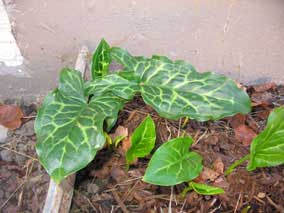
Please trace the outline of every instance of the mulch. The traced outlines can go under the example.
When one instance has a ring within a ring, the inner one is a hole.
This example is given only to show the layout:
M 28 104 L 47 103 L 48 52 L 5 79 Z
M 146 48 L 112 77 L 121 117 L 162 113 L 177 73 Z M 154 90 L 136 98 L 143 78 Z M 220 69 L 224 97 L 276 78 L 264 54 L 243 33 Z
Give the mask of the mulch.
M 284 105 L 284 86 L 277 86 L 272 83 L 246 87 L 253 103 L 253 111 L 247 115 L 237 115 L 217 121 L 201 122 L 190 120 L 186 123 L 184 119 L 177 121 L 167 120 L 159 117 L 153 109 L 145 105 L 140 97 L 136 97 L 132 102 L 128 103 L 120 113 L 117 125 L 113 131 L 119 126 L 127 128 L 130 135 L 147 114 L 151 115 L 156 125 L 157 137 L 155 149 L 160 145 L 170 139 L 185 134 L 192 136 L 195 142 L 191 149 L 202 155 L 204 168 L 202 173 L 195 181 L 206 183 L 213 186 L 219 186 L 225 190 L 225 194 L 210 196 L 203 196 L 190 191 L 184 197 L 180 194 L 187 185 L 183 183 L 173 187 L 162 187 L 145 183 L 141 180 L 151 156 L 146 157 L 137 161 L 126 170 L 123 143 L 117 148 L 107 147 L 100 151 L 92 163 L 77 174 L 71 212 L 195 212 L 205 213 L 224 212 L 284 212 L 284 166 L 264 168 L 249 172 L 245 169 L 246 163 L 240 166 L 228 176 L 224 176 L 223 172 L 235 161 L 249 153 L 249 144 L 254 136 L 264 129 L 269 112 L 276 107 Z M 24 111 L 25 118 L 22 125 L 18 130 L 10 131 L 6 144 L 0 144 L 0 202 L 1 212 L 41 212 L 48 187 L 49 177 L 39 163 L 35 151 L 35 136 L 31 130 L 36 112 L 35 104 L 21 102 L 17 102 Z M 11 103 L 10 99 L 5 103 Z

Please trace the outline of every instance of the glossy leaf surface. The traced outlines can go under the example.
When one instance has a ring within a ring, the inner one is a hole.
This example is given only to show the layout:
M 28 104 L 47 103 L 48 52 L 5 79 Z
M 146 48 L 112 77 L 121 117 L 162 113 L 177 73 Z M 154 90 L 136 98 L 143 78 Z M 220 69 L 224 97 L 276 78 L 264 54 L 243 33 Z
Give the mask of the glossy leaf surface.
M 222 188 L 210 186 L 206 184 L 202 184 L 194 182 L 190 182 L 189 184 L 189 188 L 190 187 L 197 193 L 203 195 L 213 195 L 220 194 L 224 193 L 224 190 Z
M 155 124 L 154 123 L 150 116 L 147 116 L 143 122 L 137 127 L 132 135 L 131 140 L 131 146 L 128 150 L 126 154 L 126 159 L 128 163 L 130 163 L 134 162 L 136 158 L 140 157 L 144 157 L 150 153 L 154 147 L 156 138 Z
M 277 108 L 270 113 L 267 123 L 267 125 L 263 132 L 260 133 L 253 141 L 250 148 L 250 158 L 249 163 L 247 167 L 248 170 L 253 170 L 259 167 L 275 166 L 280 165 L 284 163 L 284 106 Z
M 181 138 L 176 138 L 169 141 L 160 146 L 156 151 L 149 162 L 148 167 L 144 176 L 143 179 L 145 182 L 157 185 L 166 186 L 170 186 L 194 179 L 199 175 L 202 169 L 202 157 L 198 154 L 194 152 L 190 152 L 189 148 L 193 142 L 192 138 L 188 137 Z
M 106 76 L 109 72 L 109 65 L 111 61 L 110 52 L 110 47 L 107 42 L 103 39 L 102 39 L 97 48 L 94 54 L 93 54 L 91 71 L 92 77 L 92 79 L 96 79 L 100 77 Z
M 136 83 L 127 80 L 123 78 L 116 74 L 111 74 L 104 77 L 104 78 L 92 81 L 86 83 L 85 88 L 85 93 L 87 96 L 90 95 L 99 96 L 107 92 L 111 92 L 119 97 L 120 97 L 127 100 L 131 100 L 137 91 L 139 91 L 139 85 Z
M 60 182 L 63 178 L 85 167 L 94 157 L 97 151 L 103 147 L 105 140 L 103 129 L 104 120 L 109 117 L 117 115 L 118 111 L 122 108 L 124 104 L 119 97 L 109 94 L 103 94 L 105 96 L 95 97 L 88 103 L 84 95 L 83 81 L 81 75 L 78 71 L 68 69 L 64 69 L 60 74 L 59 87 L 47 96 L 39 110 L 35 123 L 35 130 L 37 137 L 36 149 L 41 163 L 50 175 L 56 182 Z
M 154 56 L 149 59 L 142 57 L 134 57 L 124 50 L 115 47 L 111 49 L 111 57 L 121 64 L 125 67 L 124 77 L 128 79 L 135 80 L 139 79 L 140 91 L 145 102 L 150 105 L 162 116 L 171 119 L 177 119 L 183 117 L 187 117 L 201 121 L 211 120 L 215 120 L 238 113 L 244 114 L 250 112 L 250 100 L 246 92 L 238 88 L 236 84 L 230 78 L 210 72 L 200 73 L 196 72 L 193 66 L 183 61 L 172 61 L 166 57 L 162 56 Z

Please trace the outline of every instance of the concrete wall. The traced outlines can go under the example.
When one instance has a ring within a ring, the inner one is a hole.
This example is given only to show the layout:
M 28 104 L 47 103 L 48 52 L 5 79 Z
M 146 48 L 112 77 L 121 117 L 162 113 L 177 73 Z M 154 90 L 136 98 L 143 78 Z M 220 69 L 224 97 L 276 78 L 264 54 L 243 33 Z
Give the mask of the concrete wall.
M 227 0 L 154 0 L 112 0 L 99 1 L 95 0 L 24 0 L 6 1 L 10 19 L 15 23 L 14 32 L 22 53 L 25 59 L 25 64 L 19 68 L 0 67 L 0 98 L 12 96 L 43 94 L 55 87 L 59 69 L 64 66 L 73 66 L 77 53 L 81 44 L 87 44 L 92 50 L 103 36 L 113 45 L 118 45 L 127 49 L 133 54 L 149 56 L 153 54 L 167 55 L 173 59 L 183 59 L 189 61 L 201 71 L 211 70 L 228 75 L 240 82 L 251 83 L 267 81 L 284 82 L 284 0 L 241 0 L 237 1 Z M 18 68 L 22 72 L 17 72 Z

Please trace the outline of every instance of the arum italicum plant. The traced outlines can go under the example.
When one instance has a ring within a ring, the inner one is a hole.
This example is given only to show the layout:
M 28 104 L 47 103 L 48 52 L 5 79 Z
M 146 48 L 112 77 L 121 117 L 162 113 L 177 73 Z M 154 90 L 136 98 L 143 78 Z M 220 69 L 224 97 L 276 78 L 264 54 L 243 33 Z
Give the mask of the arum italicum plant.
M 152 56 L 151 58 L 137 57 L 131 55 L 126 51 L 117 47 L 110 47 L 103 39 L 94 54 L 92 64 L 92 77 L 90 81 L 84 82 L 81 75 L 78 71 L 66 68 L 61 71 L 57 88 L 47 95 L 38 112 L 35 124 L 35 130 L 37 137 L 36 149 L 40 162 L 52 178 L 58 183 L 67 176 L 83 168 L 94 159 L 95 155 L 104 145 L 106 141 L 104 131 L 109 131 L 114 125 L 118 117 L 118 113 L 136 94 L 140 94 L 146 104 L 154 108 L 160 116 L 169 119 L 177 119 L 185 117 L 199 121 L 216 120 L 239 113 L 245 114 L 251 111 L 250 100 L 246 92 L 238 88 L 234 81 L 227 77 L 210 72 L 198 73 L 193 66 L 181 60 L 173 61 L 164 56 Z M 173 144 L 185 150 L 176 156 L 179 161 L 180 157 L 187 162 L 183 164 L 181 170 L 188 168 L 198 171 L 200 170 L 200 157 L 187 151 L 192 142 L 190 138 L 184 138 L 182 143 L 178 138 Z M 109 73 L 109 64 L 114 60 L 122 65 L 124 69 Z M 149 174 L 144 177 L 145 181 L 150 178 Z
M 250 147 L 250 153 L 237 161 L 229 167 L 225 173 L 227 175 L 231 173 L 237 166 L 241 164 L 248 159 L 249 162 L 246 168 L 249 171 L 255 170 L 256 168 L 265 167 L 276 166 L 284 164 L 284 105 L 273 110 L 270 114 L 268 118 L 266 128 L 257 136 L 253 140 Z

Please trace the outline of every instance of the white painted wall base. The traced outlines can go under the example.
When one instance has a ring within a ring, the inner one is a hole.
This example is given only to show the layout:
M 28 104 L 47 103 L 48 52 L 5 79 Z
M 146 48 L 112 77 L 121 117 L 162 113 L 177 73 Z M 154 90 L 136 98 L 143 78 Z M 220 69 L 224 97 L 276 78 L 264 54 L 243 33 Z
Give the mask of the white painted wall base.
M 18 66 L 23 64 L 23 58 L 19 49 L 16 43 L 16 41 L 12 33 L 11 25 L 9 20 L 8 15 L 5 9 L 4 4 L 2 0 L 0 0 L 0 63 L 4 63 L 7 66 Z

